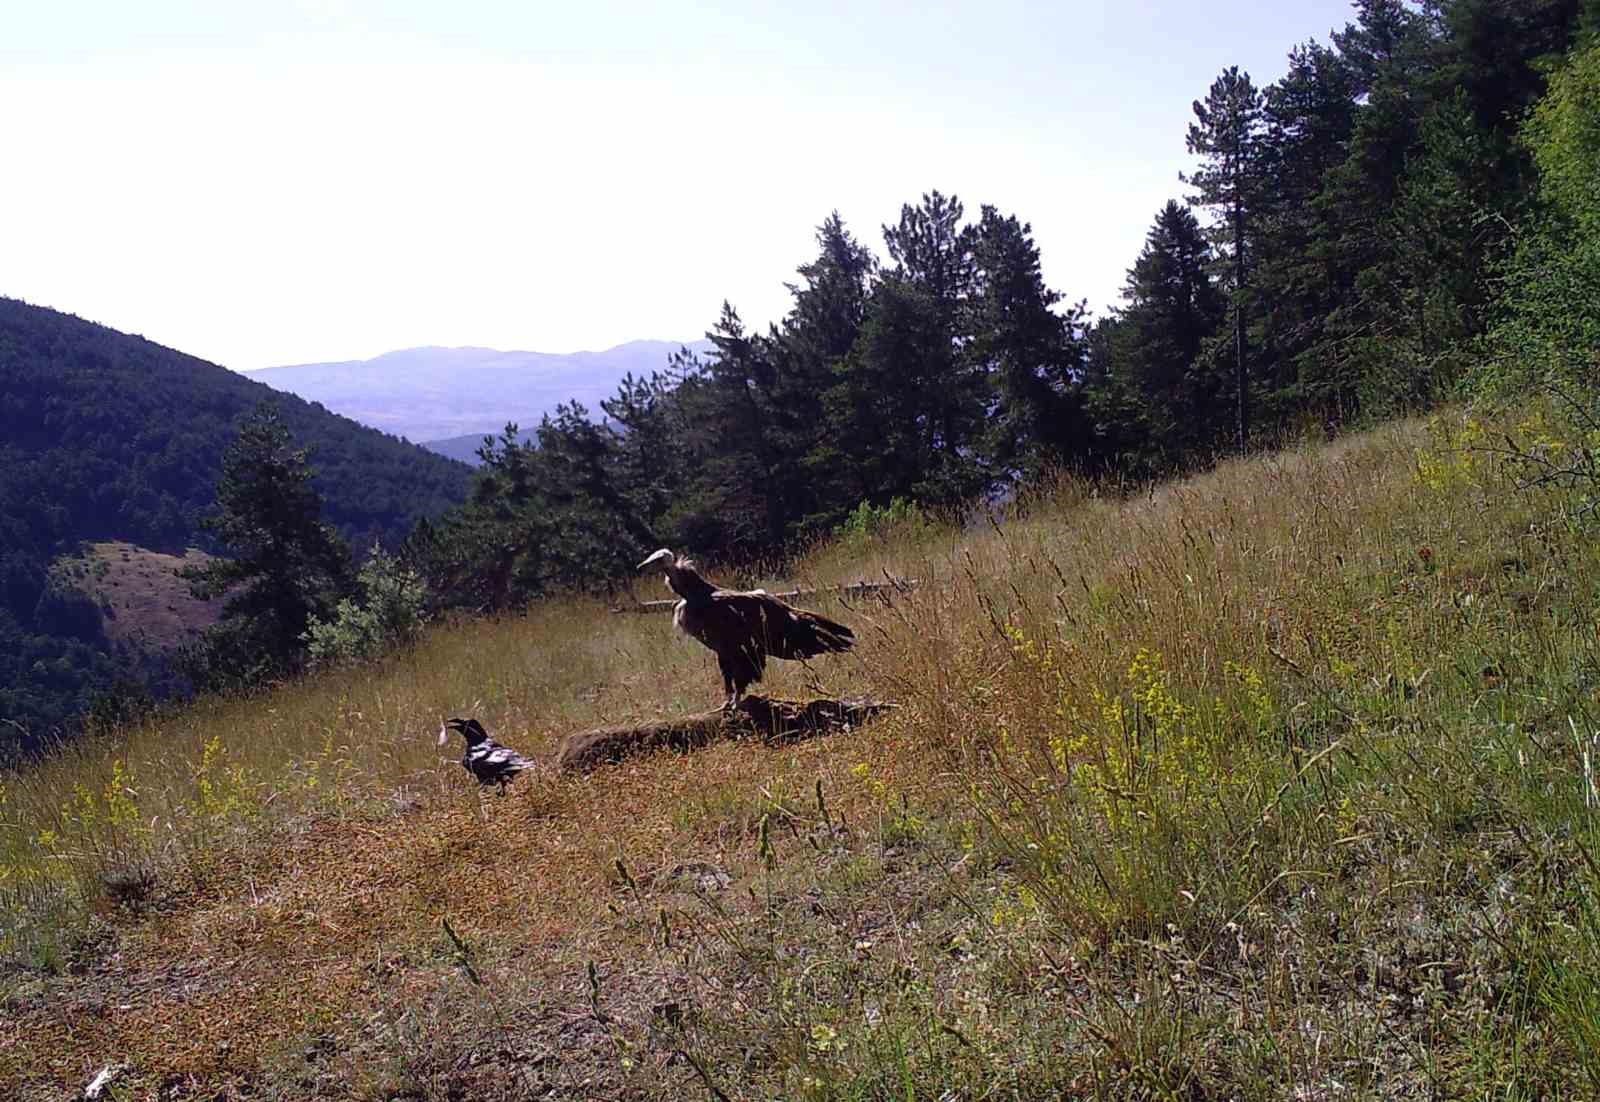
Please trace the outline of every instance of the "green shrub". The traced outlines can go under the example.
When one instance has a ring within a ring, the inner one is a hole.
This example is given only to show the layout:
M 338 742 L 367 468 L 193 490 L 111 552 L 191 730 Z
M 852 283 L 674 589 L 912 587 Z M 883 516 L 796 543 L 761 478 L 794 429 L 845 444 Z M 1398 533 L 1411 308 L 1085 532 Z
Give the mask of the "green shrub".
M 414 640 L 425 623 L 427 588 L 417 572 L 376 545 L 357 576 L 360 601 L 347 598 L 338 603 L 333 621 L 325 622 L 313 617 L 302 638 L 307 642 L 309 660 L 316 666 L 364 660 Z
M 1549 90 L 1526 119 L 1521 136 L 1539 171 L 1539 207 L 1517 234 L 1515 249 L 1504 268 L 1503 317 L 1490 335 L 1498 355 L 1480 372 L 1479 392 L 1512 393 L 1531 380 L 1592 387 L 1600 335 L 1600 44 L 1576 51 L 1550 78 Z
M 928 520 L 917 504 L 903 497 L 896 497 L 886 506 L 875 506 L 867 501 L 861 502 L 835 530 L 835 537 L 852 549 L 860 549 L 872 541 L 884 538 L 891 532 L 911 532 L 928 525 Z

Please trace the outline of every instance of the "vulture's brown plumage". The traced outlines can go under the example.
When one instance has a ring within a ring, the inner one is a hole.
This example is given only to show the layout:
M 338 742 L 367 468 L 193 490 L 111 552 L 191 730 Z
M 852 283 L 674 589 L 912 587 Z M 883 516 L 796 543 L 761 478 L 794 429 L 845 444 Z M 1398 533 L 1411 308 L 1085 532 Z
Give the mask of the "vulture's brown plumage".
M 700 575 L 691 561 L 663 548 L 650 555 L 637 569 L 660 564 L 670 588 L 681 598 L 674 609 L 674 625 L 715 652 L 728 696 L 723 708 L 734 708 L 747 687 L 762 678 L 768 658 L 805 659 L 824 653 L 846 651 L 855 643 L 852 629 L 819 615 L 792 606 L 763 590 L 737 591 L 718 588 Z

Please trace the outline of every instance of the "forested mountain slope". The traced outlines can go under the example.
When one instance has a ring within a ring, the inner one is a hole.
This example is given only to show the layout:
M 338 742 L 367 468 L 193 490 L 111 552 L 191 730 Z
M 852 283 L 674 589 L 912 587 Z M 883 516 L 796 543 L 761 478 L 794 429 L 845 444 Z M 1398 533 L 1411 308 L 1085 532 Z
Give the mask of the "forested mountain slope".
M 264 399 L 276 400 L 298 444 L 311 447 L 328 519 L 357 547 L 374 539 L 399 542 L 419 517 L 434 514 L 464 498 L 471 477 L 467 468 L 221 367 L 81 319 L 11 299 L 0 299 L 0 508 L 5 546 L 53 549 L 73 540 L 114 536 L 149 546 L 175 547 L 198 538 L 198 520 L 211 508 L 221 455 L 235 433 L 239 417 Z
M 22 724 L 36 736 L 61 724 L 128 665 L 111 659 L 93 602 L 50 583 L 49 563 L 81 541 L 114 539 L 180 553 L 188 544 L 207 544 L 198 522 L 213 508 L 222 455 L 244 414 L 265 399 L 276 401 L 299 446 L 310 448 L 327 517 L 358 550 L 377 540 L 397 544 L 417 521 L 466 498 L 470 469 L 207 362 L 76 317 L 0 297 L 0 644 L 0 717 Z

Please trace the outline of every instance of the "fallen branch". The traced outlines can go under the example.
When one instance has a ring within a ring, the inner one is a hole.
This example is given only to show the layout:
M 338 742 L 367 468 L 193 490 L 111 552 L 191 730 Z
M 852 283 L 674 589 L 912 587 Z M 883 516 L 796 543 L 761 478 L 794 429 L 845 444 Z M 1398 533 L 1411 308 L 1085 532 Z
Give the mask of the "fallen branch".
M 570 734 L 561 741 L 555 758 L 559 770 L 576 773 L 659 749 L 691 750 L 716 741 L 754 737 L 776 742 L 795 741 L 857 727 L 893 705 L 874 701 L 817 699 L 803 703 L 747 695 L 731 713 L 720 709 L 639 725 L 598 729 Z
M 821 594 L 838 594 L 848 597 L 878 596 L 887 591 L 905 592 L 915 588 L 920 584 L 919 579 L 892 579 L 882 583 L 859 582 L 845 585 L 810 588 L 799 588 L 788 591 L 776 592 L 757 590 L 783 600 L 809 597 Z M 633 605 L 613 607 L 610 611 L 614 613 L 645 613 L 670 612 L 678 603 L 676 598 L 637 602 Z

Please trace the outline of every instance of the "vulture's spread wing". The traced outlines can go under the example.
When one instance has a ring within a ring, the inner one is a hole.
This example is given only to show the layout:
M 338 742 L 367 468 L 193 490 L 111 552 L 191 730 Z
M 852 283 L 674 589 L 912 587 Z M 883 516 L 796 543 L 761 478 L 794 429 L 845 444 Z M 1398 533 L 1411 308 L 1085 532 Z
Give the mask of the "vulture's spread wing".
M 755 646 L 772 656 L 782 659 L 808 658 L 824 653 L 847 651 L 854 643 L 853 631 L 846 626 L 814 613 L 796 608 L 777 598 L 762 592 L 745 593 L 721 591 L 715 596 L 736 613 Z

